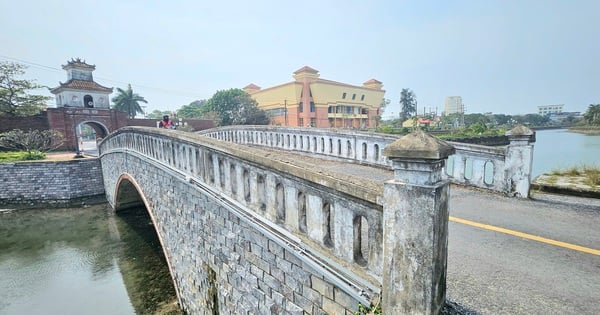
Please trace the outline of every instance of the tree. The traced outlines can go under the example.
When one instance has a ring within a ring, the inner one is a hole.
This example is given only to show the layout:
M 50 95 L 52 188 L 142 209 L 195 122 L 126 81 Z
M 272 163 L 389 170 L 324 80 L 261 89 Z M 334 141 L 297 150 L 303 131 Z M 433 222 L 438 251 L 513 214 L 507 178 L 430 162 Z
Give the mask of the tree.
M 375 127 L 378 128 L 382 119 L 383 113 L 385 109 L 389 104 L 390 103 L 390 99 L 383 98 L 381 102 L 378 110 L 378 114 L 374 117 L 375 123 Z
M 259 109 L 255 100 L 252 99 L 249 94 L 240 89 L 230 89 L 228 90 L 218 91 L 208 100 L 205 108 L 206 110 L 206 114 L 217 114 L 219 118 L 218 123 L 220 126 L 241 124 L 268 124 L 269 122 L 268 117 L 264 111 Z
M 180 118 L 201 118 L 209 111 L 207 105 L 206 107 L 207 101 L 205 100 L 197 100 L 187 105 L 182 106 L 177 112 L 177 116 Z
M 40 95 L 28 94 L 29 90 L 37 89 L 42 87 L 32 81 L 26 80 L 19 80 L 18 77 L 24 74 L 27 67 L 21 64 L 10 62 L 0 62 L 0 115 L 11 116 L 29 116 L 37 114 L 47 107 L 46 103 L 51 97 L 44 96 Z
M 166 111 L 154 110 L 152 112 L 147 114 L 148 119 L 149 118 L 158 119 L 162 119 L 164 115 L 171 115 L 171 113 L 170 111 Z
M 24 159 L 29 160 L 43 159 L 45 156 L 45 152 L 53 150 L 61 146 L 64 140 L 64 136 L 59 132 L 55 130 L 46 130 L 42 131 L 38 130 L 32 130 L 27 132 L 18 129 L 0 134 L 0 147 L 9 150 L 28 152 Z
M 412 90 L 406 88 L 401 90 L 401 96 L 400 100 L 401 110 L 401 120 L 404 121 L 409 118 L 412 114 L 416 113 L 416 107 L 417 103 L 416 96 Z
M 112 98 L 114 104 L 113 109 L 126 112 L 131 120 L 135 117 L 137 113 L 144 113 L 144 112 L 139 103 L 140 102 L 148 103 L 144 98 L 133 91 L 129 83 L 126 91 L 120 88 L 117 88 L 118 95 Z
M 585 114 L 584 115 L 584 119 L 588 124 L 593 125 L 600 125 L 600 104 L 590 104 Z

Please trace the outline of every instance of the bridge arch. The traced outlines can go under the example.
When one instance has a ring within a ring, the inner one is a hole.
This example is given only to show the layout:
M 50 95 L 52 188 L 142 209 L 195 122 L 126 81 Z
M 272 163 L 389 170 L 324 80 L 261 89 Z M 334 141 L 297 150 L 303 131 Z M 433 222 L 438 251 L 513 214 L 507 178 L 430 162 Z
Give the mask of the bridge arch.
M 144 193 L 142 188 L 135 178 L 129 174 L 125 173 L 119 177 L 115 186 L 114 199 L 112 203 L 115 213 L 127 209 L 144 206 L 152 222 L 155 232 L 160 243 L 163 254 L 167 263 L 172 283 L 173 282 L 178 302 L 181 306 L 181 301 L 179 289 L 176 283 L 170 257 L 167 252 L 163 238 L 159 230 L 157 221 L 153 210 Z

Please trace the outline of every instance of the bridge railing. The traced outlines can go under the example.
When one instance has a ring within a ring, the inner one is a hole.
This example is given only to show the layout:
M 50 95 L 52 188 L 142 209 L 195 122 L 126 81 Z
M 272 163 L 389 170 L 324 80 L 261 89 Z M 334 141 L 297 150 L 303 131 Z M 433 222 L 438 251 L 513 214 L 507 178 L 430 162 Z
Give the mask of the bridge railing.
M 339 178 L 313 165 L 304 164 L 300 161 L 279 159 L 262 150 L 215 140 L 201 135 L 153 128 L 128 127 L 119 130 L 103 140 L 100 146 L 101 157 L 118 152 L 139 156 L 148 162 L 168 169 L 175 175 L 238 207 L 241 214 L 258 227 L 269 231 L 274 240 L 288 247 L 305 262 L 317 266 L 324 266 L 332 281 L 348 288 L 348 293 L 367 304 L 370 298 L 380 293 L 383 264 L 382 255 L 382 208 L 381 199 L 383 187 L 357 179 Z M 106 191 L 110 201 L 112 192 Z
M 345 310 L 337 313 L 352 312 L 353 304 L 345 295 L 367 306 L 375 296 L 380 295 L 383 314 L 440 314 L 445 300 L 449 185 L 442 177 L 442 168 L 448 155 L 454 153 L 454 148 L 446 143 L 422 133 L 412 134 L 389 144 L 382 153 L 391 163 L 395 176 L 383 184 L 367 179 L 349 176 L 298 159 L 275 155 L 270 151 L 221 141 L 200 135 L 153 128 L 128 127 L 111 134 L 100 143 L 100 150 L 107 196 L 115 207 L 117 178 L 124 174 L 131 178 L 145 178 L 153 186 L 159 185 L 161 173 L 183 182 L 186 191 L 197 188 L 203 198 L 209 198 L 229 212 L 228 219 L 236 217 L 256 230 L 245 235 L 252 251 L 264 250 L 287 261 L 296 256 L 292 272 L 305 273 L 296 267 L 319 271 L 317 276 L 309 276 L 302 281 L 307 284 L 317 281 L 310 297 L 312 303 L 325 303 L 326 298 L 335 300 Z M 212 242 L 223 240 L 220 244 L 206 244 L 207 240 L 186 240 L 181 246 L 193 241 L 209 247 L 227 246 L 228 235 L 236 232 L 234 225 L 224 222 L 223 227 L 232 229 L 211 238 Z M 178 208 L 167 211 L 174 221 L 181 211 L 198 211 L 185 217 L 207 216 L 212 210 L 174 205 Z M 183 301 L 193 301 L 198 290 L 197 281 L 193 284 Z M 269 271 L 269 263 L 258 260 L 249 262 L 256 268 Z M 322 290 L 321 279 L 331 283 L 336 289 Z M 173 196 L 173 185 L 163 189 Z M 282 247 L 286 252 L 278 252 L 272 242 Z M 313 296 L 318 290 L 322 291 L 323 299 Z M 311 135 L 310 142 L 315 138 L 318 149 L 320 138 Z M 188 274 L 175 276 L 179 279 L 188 279 Z M 161 196 L 144 196 L 156 200 Z M 178 241 L 183 236 L 174 234 Z M 285 297 L 283 290 L 278 296 Z M 257 133 L 254 140 L 261 138 Z M 337 288 L 345 293 L 340 295 Z M 299 292 L 294 291 L 294 299 Z
M 340 159 L 356 163 L 388 168 L 392 167 L 391 163 L 382 153 L 383 149 L 396 140 L 399 136 L 359 132 L 349 130 L 264 126 L 227 126 L 198 132 L 204 135 L 221 140 L 242 144 L 253 145 L 308 154 L 314 154 L 333 159 Z M 456 153 L 449 157 L 444 173 L 444 177 L 456 184 L 485 189 L 525 198 L 529 197 L 529 190 L 533 157 L 533 144 L 535 140 L 535 134 L 527 128 L 520 126 L 506 133 L 510 142 L 509 146 L 496 147 L 450 142 L 456 148 Z

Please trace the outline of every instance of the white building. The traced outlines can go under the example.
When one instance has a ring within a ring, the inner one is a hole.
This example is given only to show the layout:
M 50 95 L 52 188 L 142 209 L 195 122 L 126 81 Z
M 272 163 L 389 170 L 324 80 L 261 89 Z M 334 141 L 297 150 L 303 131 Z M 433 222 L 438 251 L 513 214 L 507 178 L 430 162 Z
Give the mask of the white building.
M 464 113 L 464 104 L 463 104 L 461 96 L 447 96 L 445 100 L 445 104 L 444 111 L 446 115 L 456 113 Z
M 113 89 L 101 85 L 93 81 L 92 73 L 95 69 L 95 65 L 90 65 L 78 58 L 67 62 L 67 65 L 63 65 L 62 68 L 67 71 L 67 77 L 68 79 L 66 83 L 59 82 L 59 86 L 50 91 L 56 95 L 56 103 L 58 108 L 63 107 L 78 107 L 89 108 L 110 109 L 109 95 L 112 93 Z
M 564 104 L 558 104 L 556 105 L 546 105 L 538 106 L 538 114 L 541 115 L 546 115 L 562 113 L 563 112 Z

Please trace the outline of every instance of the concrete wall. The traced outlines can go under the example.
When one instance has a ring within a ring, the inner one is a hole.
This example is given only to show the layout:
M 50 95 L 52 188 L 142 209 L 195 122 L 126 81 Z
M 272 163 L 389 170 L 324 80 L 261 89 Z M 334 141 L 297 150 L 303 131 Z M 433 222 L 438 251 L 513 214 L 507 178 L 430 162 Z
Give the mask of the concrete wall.
M 2 185 L 0 192 L 0 204 L 5 205 L 9 204 L 14 205 L 65 205 L 88 198 L 98 197 L 104 194 L 101 165 L 99 159 L 76 159 L 72 160 L 52 162 L 48 161 L 5 163 L 0 163 L 0 181 Z

